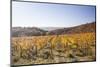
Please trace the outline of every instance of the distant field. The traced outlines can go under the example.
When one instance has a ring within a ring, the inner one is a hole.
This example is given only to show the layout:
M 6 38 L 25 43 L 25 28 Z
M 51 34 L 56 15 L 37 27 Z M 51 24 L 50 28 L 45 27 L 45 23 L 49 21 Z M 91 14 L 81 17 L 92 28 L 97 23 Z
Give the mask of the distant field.
M 95 33 L 81 33 L 79 34 L 72 34 L 66 35 L 68 34 L 62 35 L 52 35 L 40 36 L 24 37 L 12 37 L 11 48 L 12 46 L 11 50 L 12 54 L 12 64 L 16 65 L 20 65 L 37 64 L 42 64 L 53 63 L 70 62 L 87 61 L 92 61 L 96 60 L 95 57 L 96 59 L 95 52 L 95 47 L 96 49 L 95 45 L 96 45 Z

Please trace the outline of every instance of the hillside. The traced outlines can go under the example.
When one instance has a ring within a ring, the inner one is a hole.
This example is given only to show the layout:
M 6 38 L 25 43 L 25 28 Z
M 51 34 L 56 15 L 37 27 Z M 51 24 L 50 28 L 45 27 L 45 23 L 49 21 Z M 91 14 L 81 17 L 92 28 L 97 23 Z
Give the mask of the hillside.
M 38 36 L 42 35 L 42 36 L 47 34 L 50 35 L 55 35 L 68 34 L 82 33 L 88 33 L 95 32 L 96 28 L 96 23 L 94 22 L 90 23 L 89 23 L 76 26 L 72 27 L 68 27 L 67 29 L 67 27 L 63 28 L 56 28 L 52 27 L 48 28 L 50 27 L 46 28 L 42 28 L 32 27 L 12 27 L 12 36 L 14 37 L 27 36 Z
M 13 37 L 26 36 L 34 36 L 45 35 L 46 31 L 40 29 L 35 27 L 13 27 L 12 30 L 12 35 Z
M 95 32 L 96 27 L 96 23 L 94 22 L 90 23 L 84 24 L 78 26 L 66 28 L 58 29 L 51 31 L 48 32 L 49 35 L 54 35 L 65 34 L 69 34 L 82 33 L 86 33 Z

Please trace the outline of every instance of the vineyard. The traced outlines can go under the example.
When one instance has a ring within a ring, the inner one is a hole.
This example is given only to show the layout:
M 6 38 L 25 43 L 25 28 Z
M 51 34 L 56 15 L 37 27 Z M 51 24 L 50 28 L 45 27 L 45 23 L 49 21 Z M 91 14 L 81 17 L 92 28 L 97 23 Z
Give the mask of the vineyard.
M 13 37 L 12 40 L 11 44 L 12 60 L 12 64 L 17 65 L 22 65 L 35 64 L 39 64 L 56 63 L 71 62 L 88 61 L 92 61 L 96 60 L 95 51 L 96 46 L 95 48 L 96 43 L 95 34 L 96 33 L 82 33 L 78 34 L 70 34 L 66 35 L 68 34 L 62 35 L 52 35 L 40 36 L 24 37 Z

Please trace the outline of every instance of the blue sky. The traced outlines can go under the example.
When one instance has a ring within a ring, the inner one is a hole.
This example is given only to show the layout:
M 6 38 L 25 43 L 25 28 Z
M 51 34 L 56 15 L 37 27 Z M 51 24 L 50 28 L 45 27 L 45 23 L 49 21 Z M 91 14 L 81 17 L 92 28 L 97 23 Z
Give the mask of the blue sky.
M 95 21 L 95 6 L 85 6 L 73 5 L 69 5 L 53 4 L 40 3 L 24 2 L 15 2 L 15 0 L 12 4 L 12 25 L 13 27 L 17 26 L 28 27 L 36 26 L 34 27 L 70 27 L 82 24 L 88 23 L 94 21 Z

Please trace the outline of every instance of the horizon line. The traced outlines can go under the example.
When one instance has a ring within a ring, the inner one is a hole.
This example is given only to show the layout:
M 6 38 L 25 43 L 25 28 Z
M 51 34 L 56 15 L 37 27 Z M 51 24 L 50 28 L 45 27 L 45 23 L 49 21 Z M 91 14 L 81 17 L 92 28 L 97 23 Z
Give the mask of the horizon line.
M 91 21 L 93 22 L 89 22 L 81 24 L 70 26 L 65 27 L 67 26 L 39 26 L 41 27 L 37 26 L 10 26 L 13 27 L 35 27 L 39 28 L 44 27 L 44 28 L 51 27 L 58 28 L 56 27 L 61 28 L 73 27 L 86 24 L 91 23 L 96 23 L 96 21 Z

